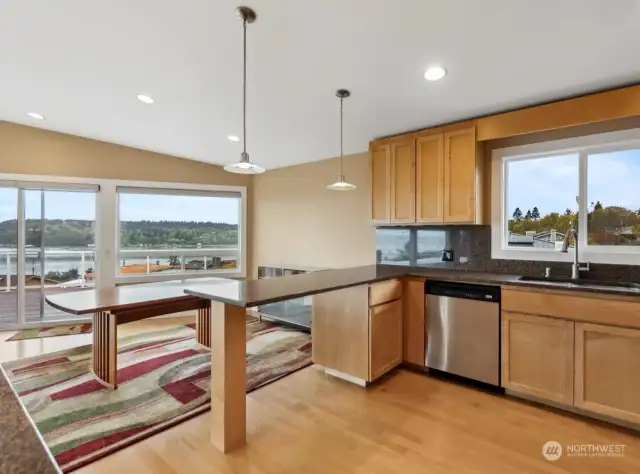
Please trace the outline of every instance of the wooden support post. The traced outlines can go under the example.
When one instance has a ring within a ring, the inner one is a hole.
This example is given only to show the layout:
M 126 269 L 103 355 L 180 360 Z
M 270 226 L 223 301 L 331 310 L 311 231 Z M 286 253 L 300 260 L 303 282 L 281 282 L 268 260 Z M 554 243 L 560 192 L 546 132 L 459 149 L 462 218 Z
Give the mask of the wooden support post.
M 209 305 L 205 308 L 200 308 L 197 310 L 196 325 L 196 341 L 201 344 L 207 347 L 211 347 L 211 306 Z
M 101 382 L 110 387 L 115 389 L 117 386 L 117 319 L 116 315 L 109 312 L 96 312 L 93 316 L 93 354 L 92 367 L 95 375 Z
M 212 415 L 211 426 L 211 440 L 214 446 L 225 453 L 245 445 L 246 441 L 246 308 L 217 302 L 211 302 L 211 411 Z

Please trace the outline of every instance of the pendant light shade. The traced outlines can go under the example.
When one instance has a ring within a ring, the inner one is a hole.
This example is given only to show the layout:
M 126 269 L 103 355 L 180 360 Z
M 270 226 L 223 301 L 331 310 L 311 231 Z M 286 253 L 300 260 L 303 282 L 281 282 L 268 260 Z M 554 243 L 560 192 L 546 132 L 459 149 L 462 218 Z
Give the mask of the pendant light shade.
M 265 169 L 251 162 L 250 162 L 248 153 L 242 153 L 240 161 L 236 163 L 225 165 L 224 170 L 226 171 L 239 174 L 259 174 L 265 172 Z
M 259 174 L 265 172 L 265 169 L 251 162 L 247 152 L 246 143 L 246 98 L 247 82 L 246 78 L 247 60 L 247 34 L 247 24 L 252 23 L 256 20 L 257 16 L 254 10 L 248 7 L 242 6 L 236 10 L 243 23 L 243 138 L 243 150 L 240 161 L 232 164 L 226 165 L 223 170 L 230 172 L 241 174 Z
M 340 170 L 339 180 L 327 186 L 327 190 L 340 191 L 356 190 L 356 186 L 346 181 L 343 170 L 343 99 L 350 97 L 350 91 L 343 89 L 336 91 L 336 95 L 340 100 Z

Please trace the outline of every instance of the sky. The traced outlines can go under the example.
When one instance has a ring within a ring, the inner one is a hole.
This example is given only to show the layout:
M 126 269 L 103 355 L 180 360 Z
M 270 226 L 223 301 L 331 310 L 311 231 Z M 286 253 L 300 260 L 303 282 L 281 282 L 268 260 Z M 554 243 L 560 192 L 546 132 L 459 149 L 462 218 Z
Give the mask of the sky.
M 238 224 L 239 200 L 227 198 L 196 196 L 167 196 L 136 194 L 121 194 L 120 199 L 120 218 L 125 221 L 148 220 L 198 221 L 205 222 L 223 222 L 231 224 Z M 95 220 L 95 195 L 89 192 L 47 191 L 45 195 L 45 210 L 47 219 L 78 219 Z M 13 188 L 0 188 L 0 222 L 16 218 L 17 206 L 17 190 Z M 30 219 L 37 219 L 41 218 L 40 191 L 25 190 L 25 216 Z
M 507 209 L 510 218 L 517 206 L 524 214 L 537 205 L 542 217 L 551 212 L 563 213 L 568 208 L 577 211 L 576 197 L 578 193 L 579 182 L 578 169 L 578 155 L 574 154 L 509 162 L 507 166 Z M 640 150 L 632 150 L 598 154 L 588 156 L 588 172 L 587 199 L 588 203 L 600 201 L 604 207 L 613 205 L 625 207 L 634 210 L 640 209 Z

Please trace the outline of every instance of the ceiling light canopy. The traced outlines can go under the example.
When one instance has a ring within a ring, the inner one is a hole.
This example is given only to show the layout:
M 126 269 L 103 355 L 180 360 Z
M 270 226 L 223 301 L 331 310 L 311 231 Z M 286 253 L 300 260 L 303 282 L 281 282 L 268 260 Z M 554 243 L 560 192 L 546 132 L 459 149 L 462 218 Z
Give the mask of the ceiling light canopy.
M 257 16 L 254 10 L 245 6 L 241 6 L 236 10 L 243 23 L 243 113 L 243 133 L 242 137 L 243 145 L 243 150 L 241 154 L 241 161 L 224 166 L 224 170 L 229 172 L 243 174 L 257 174 L 265 172 L 265 169 L 251 162 L 247 152 L 246 141 L 247 136 L 246 129 L 246 100 L 247 82 L 246 78 L 247 60 L 247 24 L 255 22 Z M 227 137 L 233 141 L 232 136 Z
M 327 189 L 337 191 L 342 191 L 355 190 L 356 186 L 346 181 L 343 170 L 343 100 L 351 95 L 347 89 L 341 89 L 336 92 L 336 96 L 340 99 L 340 173 L 338 181 L 335 182 L 327 186 Z
M 424 75 L 425 79 L 429 81 L 438 81 L 446 76 L 447 72 L 443 67 L 439 66 L 432 66 L 427 69 Z
M 146 104 L 152 104 L 154 103 L 154 99 L 151 97 L 147 95 L 142 94 L 138 94 L 137 97 L 138 100 Z
M 26 114 L 32 118 L 38 120 L 44 120 L 44 116 L 38 113 L 34 112 L 30 112 Z

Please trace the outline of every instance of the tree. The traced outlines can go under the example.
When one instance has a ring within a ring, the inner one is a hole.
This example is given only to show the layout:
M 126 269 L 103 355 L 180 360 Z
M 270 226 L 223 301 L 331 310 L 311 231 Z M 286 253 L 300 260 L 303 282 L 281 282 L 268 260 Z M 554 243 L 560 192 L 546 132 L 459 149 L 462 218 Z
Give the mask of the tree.
M 540 215 L 539 211 L 537 207 L 534 207 L 531 213 L 531 215 L 532 219 L 536 220 L 540 219 Z
M 603 207 L 600 201 L 597 201 L 594 206 L 593 209 L 595 211 L 602 210 L 603 208 Z
M 531 210 L 528 210 L 525 216 L 525 220 L 531 220 L 532 218 L 532 214 Z
M 79 272 L 77 268 L 72 268 L 65 272 L 66 279 L 67 278 L 70 280 L 74 280 L 80 278 L 80 276 Z
M 565 216 L 569 216 L 573 214 L 572 210 L 568 208 L 565 211 Z
M 512 216 L 515 221 L 521 221 L 523 217 L 523 214 L 519 207 L 517 207 L 513 213 L 513 216 Z
M 169 265 L 172 266 L 179 266 L 180 264 L 180 260 L 178 256 L 170 256 L 168 260 Z

